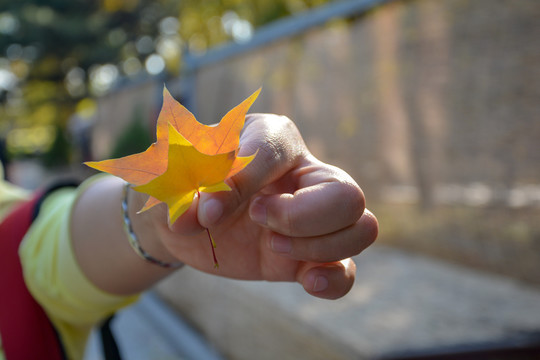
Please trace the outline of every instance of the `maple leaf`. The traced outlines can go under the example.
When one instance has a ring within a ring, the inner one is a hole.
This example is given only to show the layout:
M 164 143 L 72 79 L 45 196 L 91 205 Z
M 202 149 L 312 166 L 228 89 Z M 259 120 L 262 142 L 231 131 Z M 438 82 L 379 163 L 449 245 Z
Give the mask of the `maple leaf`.
M 163 104 L 156 125 L 156 141 L 146 151 L 116 159 L 112 159 L 84 163 L 90 167 L 117 176 L 134 185 L 143 185 L 164 173 L 167 168 L 169 127 L 169 123 L 188 141 L 200 152 L 209 155 L 216 155 L 238 150 L 240 133 L 244 125 L 246 113 L 258 96 L 261 90 L 260 88 L 240 104 L 228 112 L 216 126 L 209 126 L 199 123 L 193 114 L 172 97 L 164 85 L 163 94 Z M 251 160 L 247 157 L 235 157 L 229 173 L 227 177 L 231 177 L 244 168 Z M 147 210 L 162 201 L 151 196 L 146 203 L 141 211 Z
M 97 170 L 111 174 L 121 178 L 130 183 L 135 185 L 144 184 L 163 173 L 166 169 L 167 163 L 166 150 L 167 152 L 167 139 L 153 143 L 146 151 L 139 153 L 130 155 L 116 159 L 109 159 L 101 161 L 93 161 L 85 162 L 84 164 Z
M 176 130 L 173 125 L 169 125 L 168 139 L 169 143 L 168 154 L 168 167 L 164 173 L 146 184 L 134 187 L 134 190 L 148 194 L 166 203 L 169 208 L 169 215 L 173 223 L 190 207 L 196 193 L 205 192 L 227 191 L 232 190 L 224 181 L 228 176 L 236 157 L 234 150 L 225 154 L 209 155 L 200 152 Z M 253 156 L 247 158 L 253 159 Z
M 258 96 L 261 90 L 260 88 L 241 103 L 227 113 L 217 125 L 210 126 L 202 124 L 184 107 L 172 97 L 165 87 L 164 92 L 164 102 L 160 116 L 165 116 L 170 123 L 199 151 L 206 154 L 211 155 L 227 153 L 238 149 L 240 133 L 244 125 L 246 113 Z M 158 121 L 158 137 L 164 137 L 167 128 L 166 123 Z

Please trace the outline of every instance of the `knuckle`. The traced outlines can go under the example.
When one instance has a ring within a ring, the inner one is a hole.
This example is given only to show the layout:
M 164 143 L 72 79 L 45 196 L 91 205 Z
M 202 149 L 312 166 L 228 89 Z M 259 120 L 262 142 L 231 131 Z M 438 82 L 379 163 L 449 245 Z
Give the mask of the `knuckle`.
M 347 182 L 346 185 L 341 187 L 342 191 L 341 198 L 344 199 L 344 207 L 346 207 L 347 213 L 351 216 L 354 221 L 360 219 L 364 212 L 365 208 L 365 199 L 364 195 L 362 191 L 356 184 L 352 184 Z
M 259 162 L 263 164 L 265 168 L 271 170 L 276 168 L 279 164 L 282 152 L 279 145 L 275 140 L 270 138 L 266 141 L 258 144 L 258 157 L 260 153 L 260 158 Z
M 320 249 L 310 242 L 312 244 L 309 244 L 305 250 L 306 258 L 307 260 L 315 262 L 321 262 L 319 263 L 330 261 L 332 261 L 333 255 L 328 252 L 321 252 Z
M 303 251 L 306 260 L 320 263 L 337 261 L 342 259 L 348 257 L 344 252 L 347 252 L 343 247 L 339 246 L 329 246 L 328 238 L 327 240 L 322 242 L 305 240 L 303 242 Z
M 362 222 L 365 229 L 367 241 L 367 246 L 371 245 L 376 239 L 378 237 L 379 227 L 378 221 L 376 217 L 370 211 L 366 210 L 364 213 L 363 218 L 364 218 Z

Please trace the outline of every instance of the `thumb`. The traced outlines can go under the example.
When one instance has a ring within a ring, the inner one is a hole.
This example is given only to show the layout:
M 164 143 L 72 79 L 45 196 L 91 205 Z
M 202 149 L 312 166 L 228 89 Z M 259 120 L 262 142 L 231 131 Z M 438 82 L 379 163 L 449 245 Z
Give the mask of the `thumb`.
M 206 228 L 218 223 L 235 212 L 245 210 L 249 199 L 255 194 L 265 187 L 281 178 L 297 165 L 305 155 L 306 149 L 302 139 L 293 123 L 288 119 L 284 117 L 264 115 L 260 114 L 249 117 L 241 138 L 238 156 L 249 156 L 256 153 L 255 158 L 241 171 L 225 181 L 233 190 L 209 194 L 203 192 L 199 201 L 198 214 L 199 223 Z
M 213 194 L 201 193 L 201 196 L 199 200 L 198 212 L 197 214 L 199 222 L 203 227 L 208 228 L 215 224 L 219 222 L 222 217 L 224 210 L 224 204 L 228 200 L 222 196 L 219 196 L 219 194 Z
M 264 187 L 282 175 L 279 170 L 279 162 L 274 155 L 259 149 L 253 161 L 237 174 L 225 181 L 232 190 L 213 193 L 201 192 L 199 202 L 197 215 L 200 225 L 207 228 L 219 223 L 227 217 L 245 208 L 250 198 Z

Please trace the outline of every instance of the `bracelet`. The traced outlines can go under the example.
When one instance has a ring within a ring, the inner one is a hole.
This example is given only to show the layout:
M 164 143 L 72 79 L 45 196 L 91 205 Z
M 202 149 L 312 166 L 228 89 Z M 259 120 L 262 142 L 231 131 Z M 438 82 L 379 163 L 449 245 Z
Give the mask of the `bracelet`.
M 182 266 L 184 264 L 181 262 L 176 262 L 172 263 L 164 262 L 155 258 L 152 256 L 142 248 L 136 235 L 133 230 L 132 223 L 129 217 L 128 210 L 128 190 L 131 184 L 127 183 L 125 184 L 123 191 L 122 212 L 124 224 L 124 228 L 128 238 L 129 243 L 137 255 L 138 255 L 144 260 L 153 264 L 166 268 L 177 268 Z

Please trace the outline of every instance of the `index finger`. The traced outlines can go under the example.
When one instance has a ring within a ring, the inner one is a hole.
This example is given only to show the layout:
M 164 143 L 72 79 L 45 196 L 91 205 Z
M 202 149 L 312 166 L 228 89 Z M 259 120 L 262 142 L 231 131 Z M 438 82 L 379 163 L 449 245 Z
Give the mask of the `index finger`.
M 302 187 L 290 194 L 261 195 L 252 201 L 250 208 L 250 215 L 253 220 L 280 234 L 296 237 L 304 237 L 324 235 L 343 229 L 357 222 L 364 212 L 365 206 L 365 198 L 359 186 L 344 173 L 339 176 L 334 176 L 335 168 L 323 165 L 311 166 L 309 170 L 303 169 L 298 182 Z

